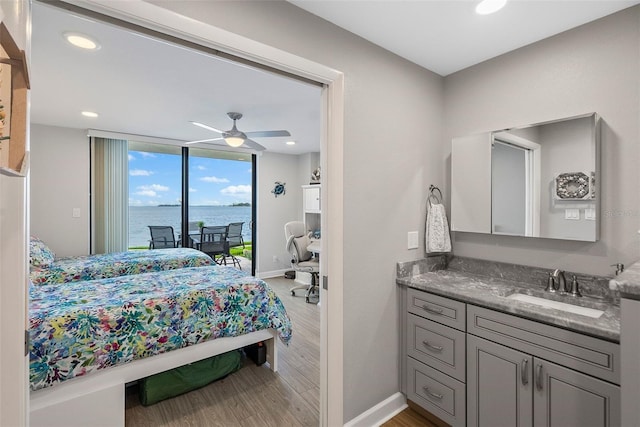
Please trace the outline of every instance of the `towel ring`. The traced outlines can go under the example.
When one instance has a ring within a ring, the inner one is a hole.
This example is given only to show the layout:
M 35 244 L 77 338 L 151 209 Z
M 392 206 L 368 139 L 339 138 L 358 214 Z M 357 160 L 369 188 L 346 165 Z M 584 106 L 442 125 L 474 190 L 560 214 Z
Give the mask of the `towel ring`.
M 441 190 L 437 187 L 433 185 L 430 185 L 429 190 L 430 193 L 427 200 L 430 206 L 432 205 L 432 199 L 435 199 L 435 203 L 438 204 L 442 204 L 442 198 L 443 198 Z M 439 195 L 439 196 L 435 194 L 435 191 L 437 191 Z

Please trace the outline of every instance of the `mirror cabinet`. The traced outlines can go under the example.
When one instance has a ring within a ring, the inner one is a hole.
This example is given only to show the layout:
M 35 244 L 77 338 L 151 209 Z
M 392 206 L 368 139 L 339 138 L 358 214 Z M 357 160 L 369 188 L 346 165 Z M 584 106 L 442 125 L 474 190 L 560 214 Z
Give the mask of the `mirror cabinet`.
M 458 137 L 452 140 L 451 161 L 451 231 L 573 240 L 595 242 L 599 237 L 599 156 L 600 152 L 599 119 L 595 112 L 578 116 L 542 123 Z

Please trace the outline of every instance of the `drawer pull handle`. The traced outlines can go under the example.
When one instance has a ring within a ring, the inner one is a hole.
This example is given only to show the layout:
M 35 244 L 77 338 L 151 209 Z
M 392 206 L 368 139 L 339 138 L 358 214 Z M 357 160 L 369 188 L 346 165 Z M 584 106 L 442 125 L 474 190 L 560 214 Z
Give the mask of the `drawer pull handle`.
M 528 383 L 528 359 L 523 359 L 521 367 L 521 380 L 523 385 L 527 385 Z
M 440 400 L 443 398 L 443 395 L 432 392 L 428 387 L 423 387 L 423 389 L 426 393 L 432 397 L 437 399 Z
M 441 309 L 431 307 L 425 304 L 421 307 L 426 311 L 432 313 L 432 314 L 441 315 L 443 314 L 443 310 Z
M 427 347 L 433 350 L 434 351 L 440 352 L 444 349 L 443 348 L 442 346 L 436 346 L 431 344 L 427 341 L 423 341 L 423 344 Z
M 537 364 L 536 367 L 536 387 L 538 390 L 542 390 L 543 386 L 542 369 L 542 364 Z

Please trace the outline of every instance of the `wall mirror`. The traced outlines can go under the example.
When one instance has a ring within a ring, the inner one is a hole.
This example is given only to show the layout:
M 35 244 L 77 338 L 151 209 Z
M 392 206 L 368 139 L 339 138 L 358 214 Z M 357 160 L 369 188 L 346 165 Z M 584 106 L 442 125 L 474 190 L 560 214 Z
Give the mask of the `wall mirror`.
M 599 159 L 599 119 L 596 113 L 583 115 L 536 124 L 459 137 L 452 139 L 451 164 L 451 231 L 573 240 L 595 242 L 599 237 L 599 202 L 600 198 Z

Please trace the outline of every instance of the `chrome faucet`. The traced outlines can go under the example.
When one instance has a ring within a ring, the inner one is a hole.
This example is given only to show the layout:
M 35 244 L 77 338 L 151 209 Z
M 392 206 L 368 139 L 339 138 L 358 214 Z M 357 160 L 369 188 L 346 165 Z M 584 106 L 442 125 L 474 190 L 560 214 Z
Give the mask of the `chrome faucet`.
M 563 270 L 555 269 L 553 273 L 549 276 L 553 279 L 554 286 L 552 287 L 559 292 L 564 293 L 568 292 L 566 284 L 566 279 Z

